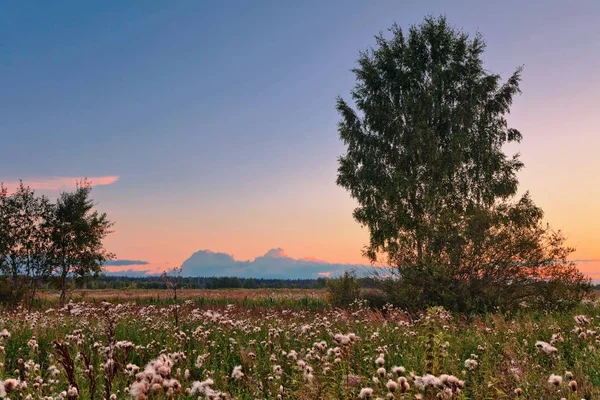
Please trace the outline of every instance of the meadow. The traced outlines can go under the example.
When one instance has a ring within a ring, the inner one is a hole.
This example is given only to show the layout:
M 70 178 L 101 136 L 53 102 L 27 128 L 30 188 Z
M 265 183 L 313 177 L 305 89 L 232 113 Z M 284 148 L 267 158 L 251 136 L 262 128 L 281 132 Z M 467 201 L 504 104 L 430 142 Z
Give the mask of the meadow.
M 43 294 L 45 301 L 36 309 L 1 309 L 0 317 L 0 397 L 11 399 L 377 399 L 600 399 L 600 338 L 597 320 L 598 306 L 597 301 L 589 301 L 568 312 L 543 313 L 525 309 L 509 317 L 497 314 L 474 317 L 453 315 L 440 308 L 432 308 L 417 315 L 390 306 L 376 311 L 358 301 L 347 310 L 333 309 L 326 303 L 324 290 L 241 290 L 183 291 L 179 305 L 166 297 L 166 291 L 148 291 L 142 294 L 117 292 L 73 293 L 71 302 L 61 307 L 50 293 Z

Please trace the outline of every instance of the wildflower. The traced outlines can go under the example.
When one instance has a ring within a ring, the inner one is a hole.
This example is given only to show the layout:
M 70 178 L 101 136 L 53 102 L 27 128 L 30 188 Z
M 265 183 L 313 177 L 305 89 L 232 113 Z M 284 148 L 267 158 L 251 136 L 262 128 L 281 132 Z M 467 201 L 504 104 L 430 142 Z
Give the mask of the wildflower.
M 409 389 L 410 389 L 410 385 L 405 377 L 402 376 L 398 378 L 398 383 L 400 386 L 400 391 L 403 393 Z
M 553 374 L 552 373 L 548 379 L 548 383 L 552 384 L 556 386 L 560 385 L 562 382 L 562 376 Z
M 555 347 L 546 342 L 541 341 L 537 341 L 535 345 L 536 347 L 542 351 L 547 354 L 553 354 L 558 352 L 558 349 Z
M 382 377 L 384 377 L 386 375 L 386 371 L 385 368 L 381 367 L 379 369 L 378 367 L 377 373 Z
M 401 375 L 405 373 L 405 368 L 401 366 L 400 367 L 396 366 L 394 367 L 392 367 L 392 372 L 398 374 L 396 375 Z
M 77 388 L 73 386 L 70 386 L 67 392 L 67 396 L 70 397 L 77 397 L 79 393 Z
M 515 395 L 518 397 L 520 397 L 523 393 L 522 389 L 520 388 L 516 388 L 514 391 Z
M 339 344 L 345 345 L 349 344 L 351 340 L 349 337 L 349 336 L 339 333 L 334 335 L 333 340 Z
M 572 392 L 577 392 L 577 382 L 575 380 L 571 380 L 568 385 Z
M 199 355 L 196 360 L 196 364 L 195 362 L 197 368 L 202 368 L 202 367 L 207 356 L 208 355 Z
M 282 367 L 279 365 L 275 365 L 273 368 L 273 372 L 277 375 L 281 376 L 283 372 Z
M 212 379 L 208 379 L 206 380 L 201 382 L 197 381 L 192 382 L 192 387 L 190 391 L 190 394 L 194 395 L 199 394 L 205 394 L 207 389 L 211 387 L 210 386 L 214 384 L 213 380 Z
M 567 379 L 572 380 L 573 378 L 574 377 L 572 372 L 568 371 L 566 371 L 565 375 Z
M 464 387 L 464 382 L 460 380 L 455 376 L 452 375 L 442 374 L 439 378 L 442 383 L 446 386 L 450 388 L 460 388 Z
M 19 386 L 19 381 L 15 379 L 6 379 L 3 384 L 5 392 L 7 393 L 11 393 L 14 390 Z
M 476 369 L 478 366 L 478 361 L 474 359 L 468 359 L 466 360 L 465 360 L 464 364 L 467 369 L 472 371 Z
M 376 359 L 375 363 L 379 366 L 380 366 L 380 367 L 384 365 L 385 361 L 383 357 L 383 355 L 381 355 Z
M 241 365 L 239 366 L 234 367 L 231 377 L 237 380 L 241 379 L 244 375 L 244 374 L 242 371 L 242 367 Z
M 6 339 L 10 338 L 11 334 L 6 330 L 8 329 L 2 329 L 4 330 L 0 331 L 0 338 L 2 339 Z
M 126 370 L 129 376 L 133 376 L 137 374 L 139 370 L 139 368 L 137 365 L 129 363 L 129 364 L 126 365 Z
M 556 333 L 552 335 L 551 339 L 550 344 L 554 344 L 560 342 L 564 342 L 564 339 L 560 333 Z
M 307 365 L 305 365 L 304 368 L 304 376 L 307 380 L 311 380 L 313 377 L 312 372 L 313 374 L 313 369 L 311 366 Z
M 364 399 L 369 398 L 372 396 L 373 390 L 372 388 L 366 387 L 367 388 L 362 388 L 358 396 L 360 399 Z
M 48 369 L 49 374 L 53 377 L 55 377 L 60 374 L 60 370 L 56 367 L 57 366 L 51 365 Z
M 415 385 L 421 389 L 422 390 L 423 390 L 427 387 L 442 387 L 443 385 L 440 379 L 430 374 L 426 375 L 422 377 L 418 376 L 415 376 L 414 381 Z
M 389 379 L 387 383 L 386 382 L 386 386 L 388 390 L 388 391 L 393 392 L 397 389 L 398 384 L 394 381 L 390 379 Z
M 316 350 L 317 349 L 322 352 L 324 351 L 327 345 L 328 344 L 324 341 L 320 341 L 322 342 L 315 342 L 313 346 Z

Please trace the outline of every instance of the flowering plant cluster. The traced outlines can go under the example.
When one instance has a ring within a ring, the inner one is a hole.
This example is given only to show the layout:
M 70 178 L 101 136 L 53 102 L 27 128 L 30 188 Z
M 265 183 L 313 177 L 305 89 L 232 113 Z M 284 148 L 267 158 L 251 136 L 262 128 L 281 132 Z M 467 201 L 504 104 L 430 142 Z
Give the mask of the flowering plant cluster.
M 179 328 L 175 328 L 169 306 L 144 306 L 134 303 L 73 303 L 40 311 L 4 310 L 0 315 L 0 398 L 13 399 L 214 399 L 463 399 L 506 398 L 581 399 L 600 398 L 596 368 L 600 360 L 600 331 L 594 317 L 597 311 L 595 303 L 583 304 L 577 312 L 540 315 L 526 314 L 512 319 L 490 314 L 485 317 L 458 318 L 438 307 L 419 314 L 410 314 L 391 306 L 376 312 L 360 302 L 347 310 L 333 309 L 314 310 L 278 306 L 266 307 L 246 307 L 239 304 L 200 306 L 188 299 L 181 307 Z

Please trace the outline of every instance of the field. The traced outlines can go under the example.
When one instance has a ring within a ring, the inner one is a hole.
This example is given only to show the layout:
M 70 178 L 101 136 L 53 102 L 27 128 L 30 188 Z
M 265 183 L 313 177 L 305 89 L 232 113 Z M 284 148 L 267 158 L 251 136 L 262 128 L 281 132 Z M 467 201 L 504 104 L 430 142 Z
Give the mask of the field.
M 56 304 L 53 294 L 44 293 L 45 305 L 35 311 L 0 309 L 0 395 L 10 399 L 362 399 L 600 399 L 600 339 L 596 320 L 597 304 L 589 302 L 570 312 L 542 313 L 524 310 L 511 318 L 493 314 L 469 318 L 451 315 L 442 309 L 432 309 L 419 315 L 409 315 L 393 306 L 377 312 L 357 302 L 350 310 L 332 310 L 325 301 L 323 292 L 308 290 L 242 290 L 184 291 L 179 306 L 172 303 L 165 291 L 128 292 L 120 291 L 77 292 L 72 294 L 73 301 L 62 308 Z
M 183 300 L 192 299 L 202 299 L 206 302 L 216 304 L 222 303 L 227 304 L 233 302 L 276 302 L 279 306 L 288 300 L 292 305 L 295 301 L 322 300 L 324 306 L 325 290 L 301 289 L 215 289 L 211 290 L 201 289 L 186 289 L 178 292 L 178 297 Z M 100 301 L 121 302 L 127 302 L 146 303 L 154 301 L 160 303 L 173 297 L 171 292 L 166 290 L 114 289 L 91 290 L 85 289 L 77 289 L 70 294 L 72 301 L 81 301 L 96 302 Z M 57 302 L 60 294 L 55 291 L 47 291 L 42 293 L 41 298 L 50 302 Z

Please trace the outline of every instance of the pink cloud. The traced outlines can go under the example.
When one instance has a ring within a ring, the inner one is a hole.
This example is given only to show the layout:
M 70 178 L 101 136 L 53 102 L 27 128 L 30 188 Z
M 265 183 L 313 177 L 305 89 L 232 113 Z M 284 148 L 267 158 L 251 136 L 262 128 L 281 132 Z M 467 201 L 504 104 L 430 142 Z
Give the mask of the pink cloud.
M 268 258 L 285 258 L 289 257 L 282 248 L 276 248 L 268 251 L 263 257 Z
M 319 272 L 318 275 L 320 277 L 329 277 L 331 276 L 331 272 Z
M 76 187 L 76 182 L 84 178 L 82 177 L 36 177 L 38 178 L 23 179 L 24 185 L 37 190 L 42 190 L 55 191 L 72 189 Z M 94 177 L 86 177 L 93 187 L 94 186 L 108 185 L 116 182 L 119 180 L 119 176 L 98 176 Z M 8 189 L 9 192 L 14 191 L 19 185 L 19 180 L 9 180 L 3 182 L 4 186 Z

